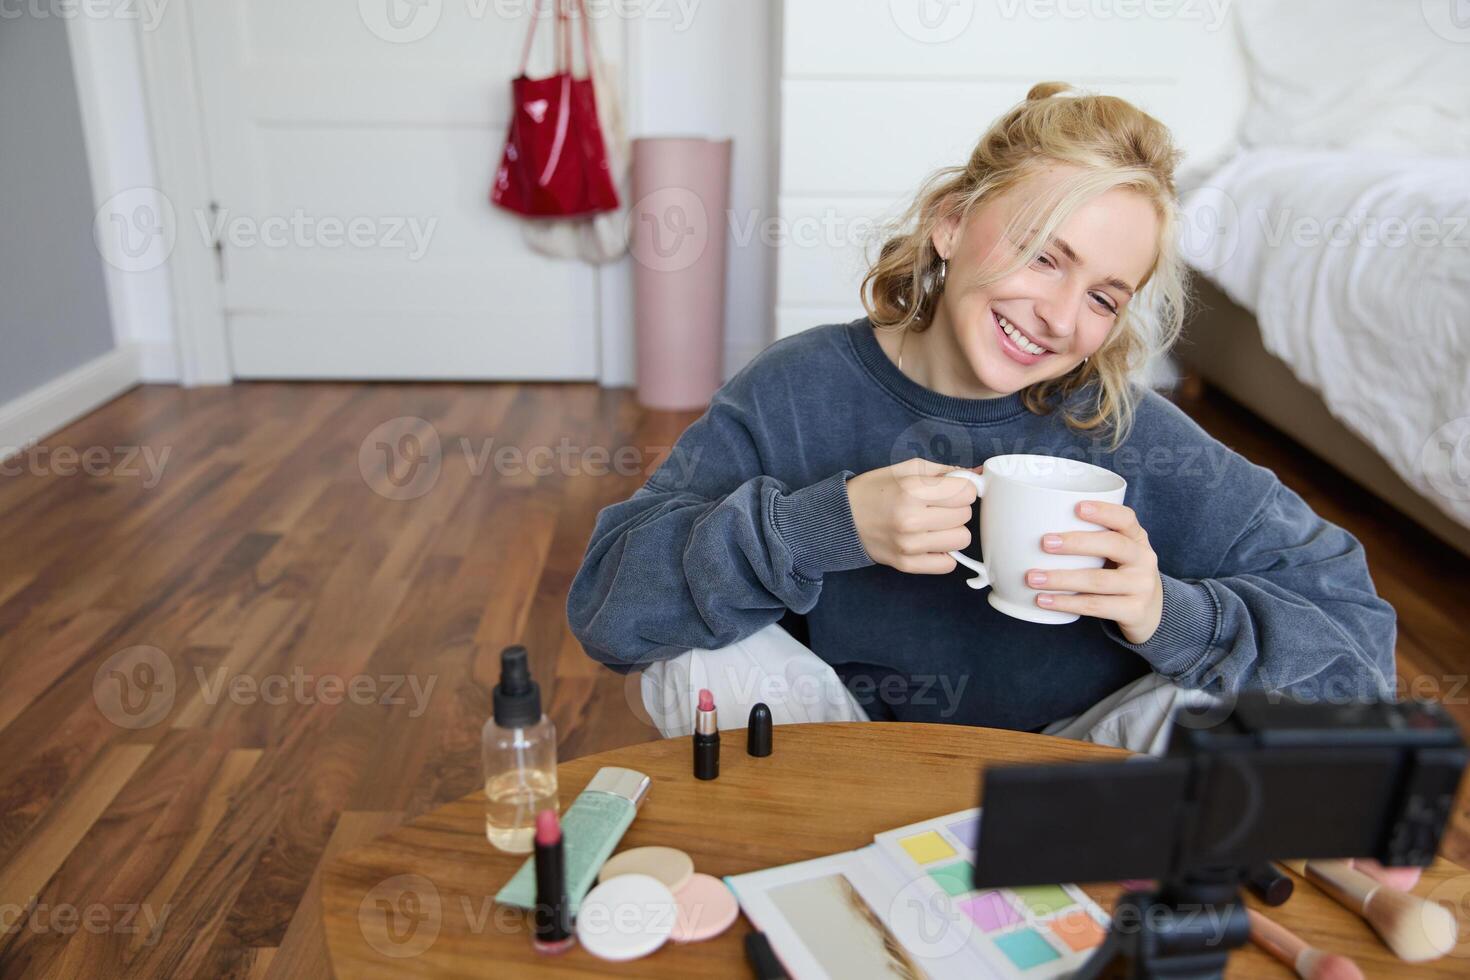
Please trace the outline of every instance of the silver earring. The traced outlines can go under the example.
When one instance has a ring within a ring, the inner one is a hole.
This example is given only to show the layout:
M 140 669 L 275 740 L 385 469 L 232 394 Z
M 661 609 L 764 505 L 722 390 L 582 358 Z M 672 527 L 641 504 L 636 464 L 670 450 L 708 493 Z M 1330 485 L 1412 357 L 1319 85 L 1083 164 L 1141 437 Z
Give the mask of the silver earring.
M 937 281 L 936 288 L 942 290 L 945 284 L 947 276 L 947 259 L 941 259 L 941 266 Z

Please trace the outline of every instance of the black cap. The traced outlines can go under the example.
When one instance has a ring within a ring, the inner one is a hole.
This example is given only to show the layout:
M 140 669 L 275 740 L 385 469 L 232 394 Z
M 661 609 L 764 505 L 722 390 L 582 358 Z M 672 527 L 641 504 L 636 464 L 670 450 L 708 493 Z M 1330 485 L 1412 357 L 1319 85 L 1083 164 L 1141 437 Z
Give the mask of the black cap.
M 773 738 L 772 725 L 772 717 L 769 707 L 763 703 L 756 703 L 750 710 L 747 733 L 747 751 L 750 756 L 763 757 L 771 755 Z
M 531 679 L 528 660 L 528 651 L 522 646 L 516 645 L 504 649 L 501 654 L 501 676 L 499 684 L 493 689 L 493 703 L 494 719 L 497 725 L 506 728 L 527 727 L 539 721 L 542 715 L 539 686 Z
M 1266 904 L 1273 907 L 1283 905 L 1291 896 L 1294 889 L 1294 883 L 1291 878 L 1279 871 L 1273 864 L 1267 862 L 1248 869 L 1245 882 L 1252 892 Z

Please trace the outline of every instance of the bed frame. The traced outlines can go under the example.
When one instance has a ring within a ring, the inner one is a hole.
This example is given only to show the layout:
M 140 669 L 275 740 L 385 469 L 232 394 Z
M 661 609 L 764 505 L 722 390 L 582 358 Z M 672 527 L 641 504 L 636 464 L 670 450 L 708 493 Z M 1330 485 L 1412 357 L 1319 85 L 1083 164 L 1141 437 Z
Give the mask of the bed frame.
M 1470 557 L 1470 529 L 1454 521 L 1432 502 L 1402 480 L 1368 443 L 1331 416 L 1318 393 L 1297 379 L 1284 362 L 1266 350 L 1254 315 L 1236 304 L 1202 276 L 1193 277 L 1196 303 L 1175 353 L 1191 372 L 1228 394 L 1361 485 L 1464 554 Z

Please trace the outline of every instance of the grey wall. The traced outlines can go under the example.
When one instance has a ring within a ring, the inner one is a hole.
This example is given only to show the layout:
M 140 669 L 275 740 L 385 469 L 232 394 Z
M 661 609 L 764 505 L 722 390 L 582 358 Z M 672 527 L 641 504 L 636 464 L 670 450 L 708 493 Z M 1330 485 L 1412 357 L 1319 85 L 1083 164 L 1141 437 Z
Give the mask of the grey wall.
M 94 210 L 80 114 L 63 18 L 55 16 L 38 17 L 29 14 L 0 21 L 0 406 L 114 347 L 100 256 L 91 237 Z M 45 4 L 15 9 L 54 9 Z

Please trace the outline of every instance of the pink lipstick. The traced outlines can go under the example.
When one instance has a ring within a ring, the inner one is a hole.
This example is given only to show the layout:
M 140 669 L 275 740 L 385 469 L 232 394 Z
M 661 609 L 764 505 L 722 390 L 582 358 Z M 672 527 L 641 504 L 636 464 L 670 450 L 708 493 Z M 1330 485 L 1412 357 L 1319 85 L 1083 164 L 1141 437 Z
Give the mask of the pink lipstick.
M 700 689 L 695 721 L 695 730 L 693 738 L 694 770 L 695 777 L 702 780 L 712 780 L 718 777 L 719 763 L 719 739 L 716 711 L 712 694 L 708 689 Z
M 534 842 L 537 895 L 533 918 L 533 946 L 539 953 L 552 954 L 564 952 L 575 942 L 566 883 L 563 838 L 555 809 L 546 809 L 537 813 Z

